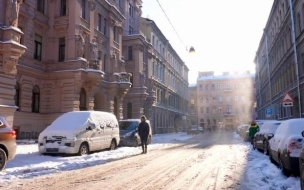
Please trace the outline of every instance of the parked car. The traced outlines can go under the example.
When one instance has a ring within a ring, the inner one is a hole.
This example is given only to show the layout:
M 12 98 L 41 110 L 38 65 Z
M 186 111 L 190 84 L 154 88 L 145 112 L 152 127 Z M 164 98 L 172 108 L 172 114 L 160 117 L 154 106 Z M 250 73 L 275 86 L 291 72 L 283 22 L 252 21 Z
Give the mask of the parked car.
M 59 117 L 49 126 L 45 130 L 40 133 L 38 140 L 38 144 L 39 152 L 43 154 L 59 154 L 59 153 L 83 155 L 88 154 L 92 151 L 96 151 L 109 148 L 111 150 L 115 149 L 119 143 L 120 140 L 119 135 L 119 131 L 118 122 L 115 115 L 106 112 L 96 111 L 74 111 L 63 114 Z
M 304 150 L 302 147 L 302 149 L 299 160 L 300 174 L 300 180 L 301 190 L 304 189 Z M 304 131 L 302 131 L 302 137 L 304 137 Z
M 138 134 L 138 126 L 141 121 L 140 119 L 128 119 L 124 120 L 120 120 L 119 122 L 120 136 L 120 146 L 132 146 L 136 147 L 140 145 L 141 144 L 141 140 Z M 148 144 L 151 144 L 152 140 L 152 128 L 149 120 L 146 120 L 147 123 L 149 123 L 150 129 L 150 133 L 148 139 Z
M 278 127 L 282 122 L 283 121 L 268 120 L 270 121 L 265 121 L 264 124 L 259 127 L 259 130 L 255 135 L 253 142 L 253 147 L 263 151 L 264 154 L 268 155 L 269 153 L 269 140 L 273 137 L 275 132 Z
M 278 164 L 283 173 L 288 173 L 290 172 L 295 173 L 299 173 L 299 160 L 300 154 L 302 149 L 303 137 L 301 133 L 304 129 L 304 119 L 300 118 L 295 119 L 291 119 L 284 121 L 280 124 L 275 132 L 273 137 L 269 141 L 269 149 L 270 147 L 269 156 L 271 161 Z
M 249 139 L 249 129 L 250 125 L 248 124 L 242 124 L 239 128 L 239 133 L 240 137 L 244 139 L 244 141 L 248 141 Z
M 194 125 L 192 125 L 188 128 L 187 133 L 188 134 L 199 134 L 200 131 L 199 130 L 198 126 Z
M 4 169 L 6 165 L 7 161 L 8 161 L 12 160 L 15 156 L 17 147 L 16 140 L 16 136 L 15 132 L 9 124 L 4 116 L 0 115 L 0 171 Z
M 203 127 L 198 127 L 199 133 L 204 133 L 204 131 Z

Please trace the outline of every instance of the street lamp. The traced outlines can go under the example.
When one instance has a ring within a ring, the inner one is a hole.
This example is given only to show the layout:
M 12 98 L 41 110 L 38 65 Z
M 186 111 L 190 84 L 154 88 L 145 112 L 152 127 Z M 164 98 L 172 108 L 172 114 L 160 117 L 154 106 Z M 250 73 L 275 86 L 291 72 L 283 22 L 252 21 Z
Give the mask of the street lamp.
M 193 46 L 191 46 L 189 50 L 189 53 L 193 54 L 194 52 L 195 54 L 195 50 Z

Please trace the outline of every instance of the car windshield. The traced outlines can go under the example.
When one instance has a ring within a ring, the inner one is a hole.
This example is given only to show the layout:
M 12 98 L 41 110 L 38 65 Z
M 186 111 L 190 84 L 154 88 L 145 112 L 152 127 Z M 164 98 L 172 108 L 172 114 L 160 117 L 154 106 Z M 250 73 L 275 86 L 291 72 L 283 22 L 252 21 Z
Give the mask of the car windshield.
M 138 124 L 137 122 L 131 121 L 121 121 L 120 120 L 119 125 L 120 130 L 133 130 L 137 128 Z
M 199 128 L 196 126 L 191 126 L 191 129 L 197 130 Z

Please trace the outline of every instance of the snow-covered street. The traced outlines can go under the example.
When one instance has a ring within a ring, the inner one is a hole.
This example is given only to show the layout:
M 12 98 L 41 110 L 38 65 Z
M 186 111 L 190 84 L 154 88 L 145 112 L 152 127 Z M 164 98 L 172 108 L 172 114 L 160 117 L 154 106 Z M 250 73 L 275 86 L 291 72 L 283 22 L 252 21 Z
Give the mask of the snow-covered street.
M 17 154 L 15 158 L 7 164 L 6 169 L 0 173 L 0 189 L 31 189 L 25 184 L 32 184 L 30 188 L 34 188 L 37 180 L 37 188 L 50 188 L 48 182 L 59 177 L 66 176 L 65 173 L 70 172 L 68 176 L 73 176 L 80 172 L 88 171 L 88 175 L 98 176 L 94 173 L 91 173 L 95 167 L 104 168 L 104 172 L 108 169 L 114 173 L 101 173 L 100 176 L 111 176 L 111 181 L 116 183 L 103 184 L 105 189 L 121 189 L 123 183 L 127 189 L 143 188 L 141 189 L 207 189 L 212 187 L 214 189 L 268 189 L 275 190 L 279 189 L 290 190 L 295 190 L 300 189 L 299 177 L 286 177 L 282 173 L 275 165 L 271 164 L 267 156 L 253 149 L 248 142 L 243 142 L 241 138 L 236 134 L 232 132 L 219 132 L 211 134 L 206 133 L 198 135 L 188 135 L 184 133 L 170 134 L 154 135 L 152 145 L 148 145 L 149 154 L 137 156 L 141 153 L 141 147 L 121 147 L 112 151 L 103 151 L 80 157 L 78 156 L 45 156 L 38 154 L 38 144 L 30 144 L 18 145 Z M 81 189 L 85 187 L 91 187 L 92 190 L 102 184 L 88 180 L 86 186 L 71 183 L 67 184 L 59 183 L 54 189 L 66 187 L 76 189 Z M 135 177 L 128 175 L 133 172 L 137 173 L 147 172 L 148 170 L 150 177 L 146 177 L 141 183 L 137 183 Z M 77 178 L 71 177 L 71 180 L 80 181 L 79 174 Z M 121 170 L 125 170 L 116 175 L 115 170 Z M 120 179 L 124 174 L 127 179 Z M 145 180 L 150 181 L 150 183 L 146 185 Z M 96 168 L 96 172 L 103 172 L 101 171 Z M 85 179 L 86 173 L 81 176 Z M 167 163 L 162 163 L 165 159 Z

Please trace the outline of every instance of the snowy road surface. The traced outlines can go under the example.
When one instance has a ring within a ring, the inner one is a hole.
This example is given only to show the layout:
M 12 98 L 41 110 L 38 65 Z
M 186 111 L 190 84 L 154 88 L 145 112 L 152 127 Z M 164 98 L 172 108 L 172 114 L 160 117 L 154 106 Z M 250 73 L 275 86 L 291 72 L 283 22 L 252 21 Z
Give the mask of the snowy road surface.
M 252 150 L 249 143 L 244 143 L 231 132 L 218 132 L 218 133 L 195 135 L 190 139 L 182 141 L 177 141 L 168 146 L 161 146 L 153 149 L 151 145 L 152 150 L 148 150 L 147 154 L 140 155 L 140 149 L 137 148 L 137 153 L 129 156 L 100 164 L 83 166 L 81 169 L 66 171 L 59 171 L 54 174 L 28 178 L 5 181 L 0 185 L 0 189 L 71 189 L 75 190 L 86 189 L 107 189 L 123 190 L 127 189 L 176 190 L 186 190 L 190 189 L 207 190 L 218 190 L 225 189 L 247 190 L 268 189 L 266 190 L 286 189 L 293 190 L 300 189 L 298 177 L 285 177 L 275 166 L 271 164 L 266 156 L 255 150 Z

